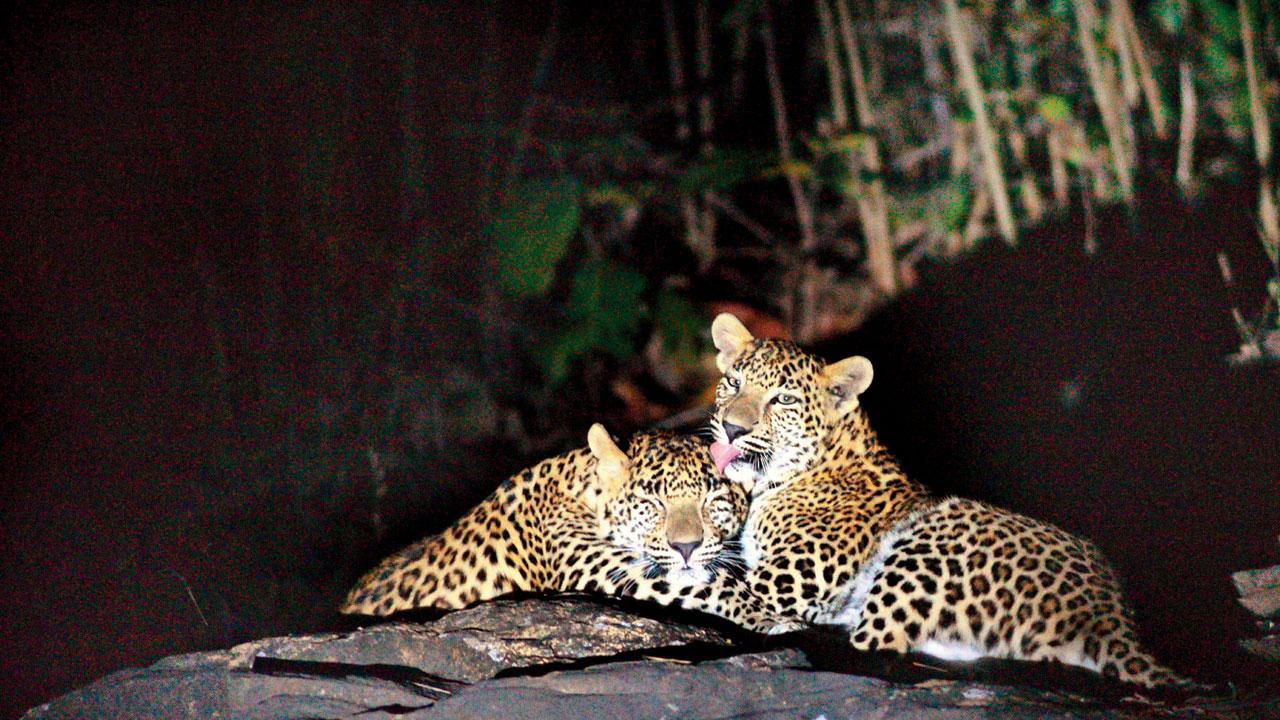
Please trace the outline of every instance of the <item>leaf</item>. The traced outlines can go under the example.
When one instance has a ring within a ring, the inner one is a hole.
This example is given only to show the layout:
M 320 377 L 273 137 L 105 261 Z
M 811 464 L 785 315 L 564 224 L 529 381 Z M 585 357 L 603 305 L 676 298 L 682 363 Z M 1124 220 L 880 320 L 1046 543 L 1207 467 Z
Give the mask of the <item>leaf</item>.
M 487 230 L 493 241 L 497 260 L 500 285 L 511 294 L 520 297 L 532 297 L 544 294 L 554 279 L 555 271 L 580 223 L 580 183 L 575 177 L 563 176 L 557 178 L 528 180 L 515 184 L 508 192 Z
M 1230 85 L 1237 82 L 1241 72 L 1241 66 L 1228 47 L 1226 43 L 1217 39 L 1214 39 L 1204 45 L 1203 52 L 1206 64 L 1217 82 L 1224 85 Z
M 945 202 L 941 215 L 942 228 L 948 232 L 961 230 L 967 222 L 971 207 L 972 197 L 969 180 L 966 175 L 954 178 L 948 183 L 943 196 Z
M 706 191 L 719 191 L 731 189 L 755 177 L 765 163 L 760 155 L 752 152 L 739 150 L 716 150 L 710 156 L 690 164 L 676 182 L 681 193 L 694 194 Z
M 865 133 L 855 132 L 849 132 L 831 138 L 829 146 L 830 150 L 834 152 L 859 152 L 865 144 L 869 140 L 869 136 Z
M 559 384 L 567 379 L 574 363 L 590 355 L 600 353 L 620 359 L 630 358 L 636 351 L 634 340 L 642 319 L 642 295 L 647 283 L 643 275 L 607 259 L 590 259 L 582 263 L 573 276 L 572 285 L 565 310 L 568 322 L 565 327 L 534 353 L 551 384 Z
M 655 298 L 653 314 L 653 323 L 661 339 L 665 353 L 691 363 L 701 351 L 702 341 L 701 333 L 706 321 L 691 302 L 670 288 L 662 288 Z
M 1149 8 L 1149 12 L 1165 32 L 1171 35 L 1175 35 L 1179 33 L 1185 21 L 1183 13 L 1183 0 L 1155 0 Z
M 1060 95 L 1049 94 L 1043 97 L 1037 105 L 1037 111 L 1042 118 L 1048 122 L 1055 123 L 1066 121 L 1071 118 L 1071 109 L 1068 100 Z
M 1239 17 L 1235 7 L 1236 3 L 1225 4 L 1216 0 L 1196 0 L 1195 4 L 1208 22 L 1211 33 L 1215 40 L 1222 42 L 1232 47 L 1240 45 L 1240 38 Z
M 592 207 L 613 206 L 623 210 L 634 208 L 639 205 L 638 199 L 624 188 L 611 183 L 604 183 L 586 191 L 583 200 L 587 206 Z
M 763 176 L 771 178 L 776 177 L 794 177 L 800 179 L 809 179 L 815 176 L 815 172 L 813 166 L 803 161 L 793 159 L 788 161 L 784 161 L 766 171 Z

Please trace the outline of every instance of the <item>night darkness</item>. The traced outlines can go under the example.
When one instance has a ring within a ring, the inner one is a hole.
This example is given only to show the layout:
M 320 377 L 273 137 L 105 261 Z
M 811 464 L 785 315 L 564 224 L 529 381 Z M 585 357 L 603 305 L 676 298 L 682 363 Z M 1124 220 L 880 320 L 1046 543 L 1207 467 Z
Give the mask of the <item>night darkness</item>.
M 624 434 L 651 421 L 600 389 L 637 366 L 616 358 L 585 368 L 561 391 L 522 396 L 538 367 L 505 351 L 541 335 L 546 306 L 493 297 L 495 267 L 481 209 L 520 141 L 489 129 L 527 114 L 531 83 L 566 108 L 665 103 L 659 12 L 644 3 L 564 4 L 556 52 L 540 73 L 547 2 L 249 5 L 23 3 L 5 12 L 5 169 L 0 266 L 0 618 L 0 716 L 9 716 L 116 669 L 265 636 L 325 629 L 353 578 L 389 551 L 445 524 L 526 462 L 580 444 L 592 420 Z M 1094 540 L 1115 562 L 1133 599 L 1145 640 L 1175 667 L 1210 678 L 1256 681 L 1275 673 L 1234 649 L 1253 623 L 1232 601 L 1228 572 L 1280 562 L 1280 385 L 1274 365 L 1229 369 L 1222 360 L 1238 343 L 1227 309 L 1260 300 L 1267 264 L 1254 232 L 1255 173 L 1243 171 L 1184 206 L 1168 182 L 1170 146 L 1153 143 L 1135 211 L 1090 209 L 1100 253 L 1082 253 L 1085 217 L 1074 208 L 1024 236 L 1017 251 L 991 245 L 959 261 L 922 264 L 917 287 L 881 309 L 857 331 L 816 345 L 827 357 L 867 354 L 878 367 L 866 407 L 908 470 L 930 485 L 1036 515 Z M 695 272 L 675 220 L 644 218 L 624 258 L 648 278 Z M 688 296 L 707 322 L 712 302 L 761 300 L 734 282 L 770 283 L 775 276 L 748 268 L 709 274 Z M 801 22 L 781 24 L 798 125 L 814 123 L 807 95 L 826 86 L 804 63 Z M 722 137 L 767 143 L 774 128 L 762 95 L 721 128 Z M 669 116 L 653 112 L 635 121 L 636 134 L 669 143 Z M 1237 286 L 1224 289 L 1214 257 L 1225 248 L 1237 266 Z

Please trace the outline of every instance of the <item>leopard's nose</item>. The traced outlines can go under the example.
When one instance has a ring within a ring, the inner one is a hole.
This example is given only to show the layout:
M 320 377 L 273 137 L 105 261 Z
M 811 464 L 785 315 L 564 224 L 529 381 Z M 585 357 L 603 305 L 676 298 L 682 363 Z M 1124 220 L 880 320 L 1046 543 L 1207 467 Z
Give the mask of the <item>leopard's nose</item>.
M 747 433 L 749 429 L 745 427 L 731 423 L 727 422 L 722 424 L 726 436 L 727 442 L 731 442 L 738 437 Z
M 678 552 L 682 556 L 687 566 L 692 555 L 700 545 L 702 541 L 693 541 L 691 542 L 669 542 L 670 546 Z

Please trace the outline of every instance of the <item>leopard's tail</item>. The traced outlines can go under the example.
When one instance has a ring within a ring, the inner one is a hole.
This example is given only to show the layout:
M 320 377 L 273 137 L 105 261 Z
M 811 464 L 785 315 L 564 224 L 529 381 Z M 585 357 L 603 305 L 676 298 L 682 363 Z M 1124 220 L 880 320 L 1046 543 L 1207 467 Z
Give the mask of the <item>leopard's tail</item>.
M 1111 627 L 1095 628 L 1110 631 L 1087 635 L 1084 645 L 1084 654 L 1091 664 L 1104 676 L 1148 688 L 1175 690 L 1189 692 L 1216 692 L 1217 688 L 1197 681 L 1179 673 L 1160 662 L 1142 646 L 1132 628 L 1124 624 L 1111 630 L 1114 625 L 1114 619 L 1101 621 Z

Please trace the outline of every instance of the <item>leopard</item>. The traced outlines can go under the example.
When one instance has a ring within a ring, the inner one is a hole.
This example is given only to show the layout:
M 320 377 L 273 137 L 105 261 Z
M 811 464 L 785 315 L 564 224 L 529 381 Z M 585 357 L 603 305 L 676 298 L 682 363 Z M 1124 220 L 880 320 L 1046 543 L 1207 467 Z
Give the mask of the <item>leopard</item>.
M 987 658 L 1053 662 L 1080 667 L 1133 686 L 1194 691 L 1208 688 L 1162 664 L 1139 642 L 1132 613 L 1124 599 L 1116 572 L 1095 545 L 1051 524 L 976 500 L 936 496 L 908 475 L 875 433 L 859 399 L 874 379 L 871 361 L 856 355 L 830 364 L 787 340 L 754 337 L 736 317 L 721 313 L 711 326 L 721 377 L 708 427 L 715 440 L 709 448 L 718 470 L 752 495 L 740 543 L 746 570 L 739 578 L 716 578 L 707 587 L 676 589 L 642 581 L 632 592 L 649 599 L 723 616 L 754 630 L 773 634 L 813 626 L 835 626 L 856 650 L 919 653 L 958 662 Z
M 338 609 L 345 614 L 382 616 L 417 608 L 453 610 L 512 593 L 578 592 L 623 595 L 631 572 L 669 589 L 707 585 L 717 574 L 733 572 L 739 554 L 736 545 L 749 506 L 746 490 L 717 473 L 704 443 L 695 437 L 656 431 L 635 433 L 624 452 L 598 422 L 588 431 L 588 446 L 546 459 L 511 476 L 490 495 L 445 530 L 414 543 L 382 560 L 355 583 Z

